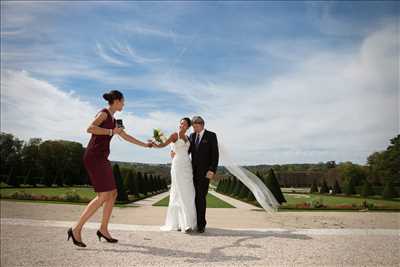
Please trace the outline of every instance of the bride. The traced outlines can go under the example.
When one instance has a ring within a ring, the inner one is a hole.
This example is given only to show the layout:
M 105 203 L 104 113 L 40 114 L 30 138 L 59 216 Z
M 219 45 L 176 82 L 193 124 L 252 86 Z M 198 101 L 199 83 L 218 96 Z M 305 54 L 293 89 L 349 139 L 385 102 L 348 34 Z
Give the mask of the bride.
M 187 233 L 192 231 L 197 227 L 197 223 L 195 203 L 195 190 L 193 182 L 193 173 L 191 161 L 189 154 L 190 141 L 186 135 L 187 130 L 191 127 L 191 120 L 188 118 L 184 118 L 180 121 L 179 132 L 172 134 L 165 143 L 159 144 L 153 142 L 153 147 L 162 148 L 170 144 L 172 150 L 175 154 L 172 161 L 171 170 L 171 183 L 169 204 L 165 224 L 161 228 L 161 230 L 168 231 L 177 230 Z

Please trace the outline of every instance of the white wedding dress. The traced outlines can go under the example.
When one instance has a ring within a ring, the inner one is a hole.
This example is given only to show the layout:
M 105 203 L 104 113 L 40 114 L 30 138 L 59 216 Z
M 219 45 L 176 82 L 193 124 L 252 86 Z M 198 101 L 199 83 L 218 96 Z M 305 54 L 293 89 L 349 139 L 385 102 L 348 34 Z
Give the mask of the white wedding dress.
M 171 170 L 171 183 L 169 204 L 167 212 L 165 224 L 160 229 L 164 231 L 181 230 L 181 231 L 194 230 L 197 226 L 197 222 L 195 202 L 195 190 L 193 182 L 193 174 L 191 160 L 188 153 L 190 142 L 179 138 L 176 142 L 171 144 L 171 148 L 176 153 L 172 161 Z

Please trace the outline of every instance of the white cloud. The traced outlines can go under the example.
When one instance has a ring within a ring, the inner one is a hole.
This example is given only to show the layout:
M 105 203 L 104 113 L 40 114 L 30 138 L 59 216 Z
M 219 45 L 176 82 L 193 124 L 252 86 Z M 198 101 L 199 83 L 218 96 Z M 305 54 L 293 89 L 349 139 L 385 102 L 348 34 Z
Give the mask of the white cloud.
M 158 68 L 140 77 L 108 75 L 105 70 L 92 69 L 90 64 L 72 64 L 68 61 L 60 65 L 49 60 L 49 64 L 34 60 L 28 62 L 44 73 L 49 73 L 53 76 L 61 75 L 83 75 L 109 83 L 141 84 L 150 90 L 162 90 L 182 97 L 186 103 L 172 102 L 171 107 L 188 103 L 194 106 L 193 112 L 205 116 L 208 128 L 217 132 L 220 138 L 241 163 L 265 163 L 310 162 L 331 160 L 364 162 L 369 153 L 386 148 L 389 138 L 399 133 L 399 42 L 398 24 L 390 24 L 368 35 L 356 50 L 319 49 L 319 44 L 313 42 L 312 49 L 307 49 L 308 42 L 297 42 L 301 47 L 293 50 L 291 46 L 282 46 L 278 43 L 255 46 L 268 53 L 275 53 L 284 60 L 286 55 L 295 59 L 289 72 L 270 77 L 263 77 L 263 73 L 259 73 L 259 79 L 249 86 L 238 85 L 233 81 L 225 81 L 223 76 L 200 77 L 188 70 L 182 71 L 173 66 L 173 70 Z M 85 145 L 89 137 L 85 132 L 86 125 L 100 108 L 80 99 L 74 94 L 66 93 L 44 80 L 39 80 L 25 72 L 3 70 L 1 84 L 1 122 L 3 131 L 11 132 L 23 138 L 34 137 L 57 139 L 61 138 L 79 141 Z M 158 111 L 156 105 L 153 112 L 140 116 L 126 112 L 116 115 L 124 119 L 128 132 L 142 139 L 149 138 L 154 127 L 159 127 L 168 132 L 174 131 L 178 121 L 182 116 L 195 114 L 181 114 Z M 111 159 L 148 162 L 168 162 L 168 151 L 144 150 L 114 138 Z M 108 62 L 115 65 L 128 64 L 115 55 L 129 54 L 129 49 L 119 44 L 106 49 L 99 43 L 99 55 Z M 25 53 L 1 50 L 8 57 L 10 63 L 18 58 L 17 63 L 26 62 Z M 136 62 L 151 62 L 151 58 L 140 56 L 131 48 L 131 58 Z M 157 35 L 154 31 L 141 30 L 141 34 Z M 35 51 L 35 55 L 48 55 L 44 50 Z M 56 55 L 58 51 L 48 51 L 52 55 Z
M 91 136 L 85 132 L 90 122 L 101 108 L 82 100 L 73 93 L 67 93 L 45 81 L 33 78 L 26 71 L 1 71 L 1 131 L 12 133 L 25 140 L 34 137 L 39 137 L 45 139 L 62 139 L 80 141 L 85 147 Z M 152 128 L 157 127 L 174 130 L 178 124 L 179 116 L 173 113 L 153 112 L 144 118 L 127 112 L 123 112 L 115 116 L 123 119 L 127 128 L 127 132 L 144 141 L 152 136 Z M 119 138 L 113 138 L 110 159 L 143 162 L 169 162 L 168 150 L 154 150 L 144 149 L 127 143 Z
M 365 162 L 367 156 L 375 150 L 382 150 L 387 146 L 389 139 L 399 133 L 399 86 L 398 82 L 399 72 L 399 40 L 396 25 L 389 25 L 367 36 L 356 50 L 338 52 L 334 50 L 320 50 L 314 49 L 313 53 L 304 55 L 290 72 L 278 75 L 264 82 L 260 79 L 256 86 L 244 87 L 235 87 L 228 81 L 205 82 L 183 76 L 164 79 L 159 78 L 160 87 L 180 95 L 198 107 L 197 112 L 204 115 L 210 128 L 215 130 L 234 153 L 240 162 L 251 163 L 313 162 L 331 160 Z

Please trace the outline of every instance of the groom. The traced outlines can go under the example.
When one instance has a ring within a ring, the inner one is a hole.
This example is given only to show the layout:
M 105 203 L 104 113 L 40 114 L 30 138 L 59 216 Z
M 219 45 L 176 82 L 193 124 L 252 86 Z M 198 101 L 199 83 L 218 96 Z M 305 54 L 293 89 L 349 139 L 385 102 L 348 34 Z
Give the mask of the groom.
M 189 153 L 191 153 L 193 173 L 193 178 L 195 189 L 195 202 L 197 214 L 197 222 L 198 232 L 201 233 L 205 232 L 206 220 L 205 216 L 206 212 L 206 196 L 208 191 L 210 180 L 213 179 L 217 170 L 219 158 L 219 154 L 217 137 L 215 133 L 207 130 L 204 128 L 205 122 L 199 115 L 192 118 L 192 123 L 194 131 L 189 137 L 190 143 Z

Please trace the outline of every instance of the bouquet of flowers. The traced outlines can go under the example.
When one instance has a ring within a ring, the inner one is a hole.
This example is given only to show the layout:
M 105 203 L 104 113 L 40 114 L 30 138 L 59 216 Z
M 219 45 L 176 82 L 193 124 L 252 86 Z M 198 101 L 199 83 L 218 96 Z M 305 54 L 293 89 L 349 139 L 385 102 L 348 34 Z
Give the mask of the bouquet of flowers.
M 164 134 L 159 128 L 153 130 L 153 141 L 158 144 L 163 144 L 167 139 L 164 135 Z

